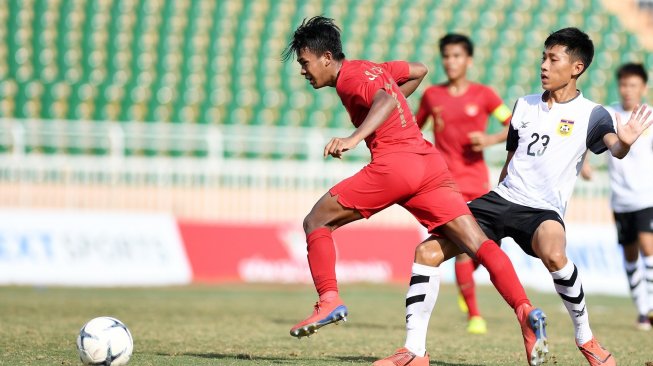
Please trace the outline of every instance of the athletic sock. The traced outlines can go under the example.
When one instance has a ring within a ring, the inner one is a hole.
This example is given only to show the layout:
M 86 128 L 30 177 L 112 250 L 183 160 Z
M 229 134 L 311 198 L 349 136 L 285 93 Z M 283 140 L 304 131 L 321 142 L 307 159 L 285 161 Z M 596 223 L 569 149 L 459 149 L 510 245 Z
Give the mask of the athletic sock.
M 425 356 L 426 350 L 426 337 L 430 317 L 435 305 L 439 291 L 440 279 L 440 268 L 414 263 L 413 262 L 412 273 L 409 289 L 406 296 L 406 325 L 407 333 L 405 347 L 412 352 L 421 357 Z
M 644 277 L 646 281 L 647 295 L 648 293 L 647 299 L 647 303 L 649 310 L 649 312 L 653 311 L 653 255 L 644 257 L 643 258 L 645 272 Z
M 624 261 L 624 265 L 633 301 L 637 309 L 639 315 L 647 315 L 649 309 L 647 297 L 647 289 L 646 282 L 643 276 L 644 274 L 640 267 L 640 261 L 637 260 L 633 262 Z
M 339 294 L 338 291 L 329 290 L 319 295 L 319 300 L 322 302 L 329 302 L 334 299 L 338 298 Z
M 468 317 L 470 318 L 474 316 L 480 316 L 480 314 L 477 303 L 475 291 L 475 284 L 473 274 L 475 268 L 473 260 L 469 259 L 461 261 L 455 261 L 455 272 L 457 284 L 468 308 Z
M 318 295 L 322 296 L 326 294 L 328 296 L 327 292 L 332 291 L 338 292 L 336 276 L 335 270 L 336 258 L 335 248 L 330 229 L 326 228 L 318 228 L 307 235 L 307 256 L 310 270 Z
M 592 339 L 592 332 L 589 325 L 589 319 L 586 307 L 585 299 L 581 281 L 578 275 L 578 270 L 572 261 L 568 260 L 567 264 L 561 269 L 551 273 L 556 290 L 562 299 L 564 304 L 567 309 L 575 329 L 575 337 L 579 345 L 586 343 Z
M 490 275 L 490 280 L 504 299 L 515 311 L 521 305 L 526 303 L 531 304 L 508 257 L 493 240 L 486 240 L 479 248 L 476 254 L 478 262 L 486 268 Z

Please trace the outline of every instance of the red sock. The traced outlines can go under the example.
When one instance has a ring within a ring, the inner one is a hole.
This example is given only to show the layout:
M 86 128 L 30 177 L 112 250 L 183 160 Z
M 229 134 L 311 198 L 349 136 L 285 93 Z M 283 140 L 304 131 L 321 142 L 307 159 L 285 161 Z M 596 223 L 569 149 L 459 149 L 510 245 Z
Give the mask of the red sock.
M 474 316 L 481 316 L 477 304 L 475 289 L 475 284 L 473 276 L 474 269 L 474 261 L 470 259 L 462 261 L 455 261 L 455 267 L 456 281 L 467 306 L 469 311 L 468 315 L 470 318 Z
M 493 240 L 486 240 L 480 247 L 476 254 L 479 263 L 485 267 L 489 272 L 491 281 L 495 287 L 508 304 L 515 310 L 521 305 L 525 303 L 531 304 L 526 294 L 508 257 Z
M 320 296 L 324 295 L 328 291 L 333 291 L 338 292 L 335 269 L 336 257 L 335 248 L 332 237 L 331 232 L 328 228 L 320 228 L 313 231 L 307 235 L 307 241 L 308 261 L 314 283 L 317 291 Z
M 338 291 L 329 290 L 321 294 L 320 293 L 319 300 L 322 302 L 330 302 L 339 297 L 339 295 Z

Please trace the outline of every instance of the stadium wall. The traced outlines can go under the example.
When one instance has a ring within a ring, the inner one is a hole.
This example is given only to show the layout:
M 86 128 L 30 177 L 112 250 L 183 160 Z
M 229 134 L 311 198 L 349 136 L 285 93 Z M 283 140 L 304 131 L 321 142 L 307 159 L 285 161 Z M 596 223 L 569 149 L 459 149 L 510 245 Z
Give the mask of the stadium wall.
M 11 132 L 11 148 L 0 153 L 0 283 L 25 285 L 136 286 L 234 282 L 310 283 L 301 219 L 330 186 L 361 169 L 369 154 L 362 144 L 344 159 L 322 159 L 322 147 L 329 136 L 342 135 L 336 130 L 273 128 L 218 128 L 134 123 L 122 124 L 84 121 L 0 120 L 0 131 Z M 404 282 L 408 279 L 415 245 L 426 235 L 410 214 L 395 205 L 369 219 L 342 228 L 334 234 L 339 255 L 338 268 L 340 282 Z M 628 293 L 607 200 L 609 190 L 605 169 L 599 169 L 591 182 L 578 181 L 566 217 L 569 230 L 571 258 L 581 267 L 587 292 Z M 549 291 L 553 288 L 540 263 L 531 261 L 507 242 L 503 246 L 510 254 L 525 285 Z M 486 151 L 495 182 L 506 155 L 500 145 Z M 135 154 L 151 149 L 148 141 L 162 142 L 159 155 Z M 175 146 L 187 152 L 179 156 L 168 154 L 167 145 L 174 136 Z M 444 282 L 453 282 L 453 263 L 444 264 Z M 279 140 L 289 156 L 273 158 Z M 89 154 L 98 138 L 104 141 L 97 155 Z M 478 283 L 490 283 L 482 269 L 476 273 Z M 206 148 L 202 156 L 192 156 L 199 145 Z M 596 166 L 601 166 L 603 157 L 594 157 Z M 290 158 L 299 152 L 302 157 Z
M 310 272 L 307 264 L 304 233 L 298 222 L 220 222 L 176 219 L 170 214 L 153 213 L 18 209 L 2 209 L 0 213 L 0 284 L 11 285 L 125 286 L 177 285 L 193 283 L 253 282 L 264 283 L 311 283 Z M 340 282 L 393 282 L 404 283 L 409 279 L 414 247 L 426 236 L 425 231 L 415 226 L 370 225 L 360 222 L 334 232 L 338 258 L 337 270 Z M 583 276 L 585 290 L 589 293 L 627 295 L 627 283 L 622 266 L 622 258 L 613 228 L 605 225 L 585 224 L 569 224 L 568 229 L 568 249 L 570 258 L 577 264 Z M 510 240 L 504 240 L 502 246 L 511 258 L 524 285 L 542 291 L 554 291 L 550 278 L 539 261 L 527 256 Z M 446 284 L 454 280 L 453 262 L 443 264 L 443 279 Z M 479 284 L 490 284 L 487 272 L 482 268 L 474 274 Z

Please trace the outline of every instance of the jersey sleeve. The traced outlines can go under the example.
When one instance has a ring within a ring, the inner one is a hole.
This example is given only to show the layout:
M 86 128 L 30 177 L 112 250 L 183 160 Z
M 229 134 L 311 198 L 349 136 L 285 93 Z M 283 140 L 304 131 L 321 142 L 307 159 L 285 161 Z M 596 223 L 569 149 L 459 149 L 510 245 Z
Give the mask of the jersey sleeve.
M 615 131 L 612 118 L 608 111 L 602 106 L 598 105 L 593 110 L 590 116 L 586 144 L 587 148 L 591 150 L 594 154 L 599 154 L 607 150 L 607 148 L 603 141 L 604 136 L 609 133 L 615 133 Z
M 381 66 L 386 70 L 387 70 L 398 85 L 402 85 L 404 83 L 409 80 L 410 71 L 410 67 L 408 62 L 404 61 L 389 61 L 381 64 Z
M 518 146 L 519 138 L 519 136 L 517 130 L 512 126 L 514 125 L 510 124 L 507 138 L 506 143 L 506 150 L 509 151 L 516 151 Z
M 604 107 L 609 114 L 611 118 L 613 123 L 613 126 L 615 129 L 616 132 L 616 113 L 619 113 L 611 106 L 604 106 Z
M 487 87 L 485 92 L 486 110 L 487 113 L 493 116 L 500 121 L 502 125 L 506 125 L 510 122 L 512 115 L 510 109 L 504 104 L 502 100 L 495 91 L 491 88 Z
M 517 129 L 514 128 L 512 123 L 510 121 L 509 124 L 509 129 L 506 142 L 506 150 L 509 151 L 516 151 L 518 146 L 519 139 L 519 135 Z M 515 104 L 512 115 L 515 115 L 514 114 L 517 109 L 519 100 L 515 103 Z

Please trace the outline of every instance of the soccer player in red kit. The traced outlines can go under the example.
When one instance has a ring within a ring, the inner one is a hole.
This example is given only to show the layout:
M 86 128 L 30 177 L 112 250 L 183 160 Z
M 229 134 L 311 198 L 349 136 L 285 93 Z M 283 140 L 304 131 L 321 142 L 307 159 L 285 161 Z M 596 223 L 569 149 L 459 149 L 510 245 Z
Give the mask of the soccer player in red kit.
M 421 344 L 439 288 L 439 267 L 429 265 L 450 258 L 464 250 L 488 269 L 493 284 L 516 313 L 521 326 L 530 365 L 538 365 L 547 352 L 544 313 L 531 305 L 510 261 L 496 243 L 488 239 L 472 216 L 448 171 L 441 155 L 422 135 L 406 100 L 414 91 L 427 73 L 424 64 L 397 61 L 380 64 L 362 60 L 346 60 L 342 48 L 339 29 L 331 19 L 317 16 L 303 22 L 296 30 L 282 57 L 286 60 L 295 55 L 301 67 L 301 74 L 316 90 L 328 86 L 335 87 L 356 129 L 349 137 L 331 139 L 324 148 L 324 156 L 340 157 L 364 139 L 372 155 L 371 162 L 355 175 L 338 183 L 319 199 L 302 223 L 306 234 L 309 267 L 319 298 L 311 315 L 291 328 L 290 334 L 296 338 L 311 335 L 323 326 L 345 319 L 348 310 L 339 296 L 335 270 L 336 258 L 332 232 L 343 225 L 372 215 L 394 204 L 399 204 L 413 214 L 433 235 L 416 248 L 411 281 L 406 301 L 408 330 L 407 347 L 400 349 L 388 359 L 380 360 L 377 364 L 421 366 L 429 364 L 429 358 L 424 349 L 410 349 L 411 344 Z M 440 236 L 449 239 L 439 241 Z
M 435 145 L 442 154 L 452 175 L 458 186 L 465 201 L 470 201 L 488 192 L 490 188 L 488 168 L 485 163 L 483 155 L 483 148 L 506 141 L 511 115 L 511 111 L 491 88 L 484 85 L 472 82 L 467 77 L 467 69 L 472 66 L 474 45 L 466 35 L 450 33 L 440 39 L 439 44 L 443 67 L 447 77 L 447 82 L 427 88 L 424 93 L 416 117 L 417 124 L 421 127 L 432 117 Z M 457 283 L 468 314 L 467 332 L 475 334 L 483 334 L 487 332 L 486 322 L 482 317 L 477 305 L 473 273 L 478 265 L 467 254 L 456 255 L 455 270 Z M 505 127 L 499 132 L 488 136 L 486 132 L 490 114 L 498 119 Z

